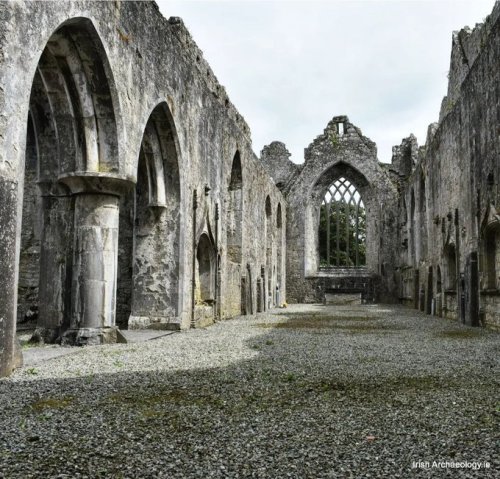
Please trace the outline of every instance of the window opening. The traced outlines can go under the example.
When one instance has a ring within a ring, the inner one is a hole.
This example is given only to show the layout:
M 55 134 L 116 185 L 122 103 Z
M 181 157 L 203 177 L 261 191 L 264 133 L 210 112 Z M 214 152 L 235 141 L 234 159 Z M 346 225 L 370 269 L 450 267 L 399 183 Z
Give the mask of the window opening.
M 365 207 L 360 194 L 352 183 L 342 176 L 334 182 L 326 191 L 320 210 L 319 234 L 320 268 L 341 267 L 356 267 L 366 265 L 366 214 Z

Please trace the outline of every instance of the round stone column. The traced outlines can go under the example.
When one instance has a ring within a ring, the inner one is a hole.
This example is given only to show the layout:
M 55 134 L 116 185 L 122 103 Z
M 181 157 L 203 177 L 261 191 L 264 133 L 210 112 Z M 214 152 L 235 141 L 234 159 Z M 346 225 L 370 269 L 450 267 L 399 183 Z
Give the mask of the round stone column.
M 132 184 L 121 178 L 94 175 L 77 175 L 59 179 L 70 187 L 75 197 L 74 230 L 70 326 L 63 336 L 62 340 L 63 344 L 88 345 L 116 342 L 116 331 L 115 318 L 118 244 L 119 202 L 120 193 Z

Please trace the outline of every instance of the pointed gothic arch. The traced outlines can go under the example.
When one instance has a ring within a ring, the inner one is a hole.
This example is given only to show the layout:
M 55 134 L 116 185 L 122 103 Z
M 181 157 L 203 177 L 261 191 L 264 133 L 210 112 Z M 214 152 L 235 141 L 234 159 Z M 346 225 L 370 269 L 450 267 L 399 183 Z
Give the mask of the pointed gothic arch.
M 266 270 L 267 282 L 266 287 L 267 299 L 265 297 L 266 305 L 270 307 L 274 304 L 274 299 L 273 294 L 275 287 L 275 271 L 273 267 L 274 230 L 275 223 L 273 220 L 271 199 L 269 195 L 267 195 L 265 201 L 265 220 L 266 242 Z
M 212 305 L 215 300 L 215 280 L 215 254 L 213 244 L 208 234 L 204 233 L 199 237 L 196 253 L 196 261 L 197 265 L 196 274 L 196 299 L 197 303 L 202 303 L 208 305 Z
M 228 199 L 227 244 L 227 253 L 229 261 L 241 265 L 242 257 L 242 234 L 243 212 L 243 183 L 241 159 L 239 151 L 236 151 L 233 159 L 229 184 L 228 189 Z
M 120 314 L 119 323 L 131 327 L 144 327 L 153 322 L 172 323 L 179 315 L 180 261 L 180 206 L 181 196 L 180 189 L 179 156 L 175 124 L 167 103 L 163 101 L 153 109 L 145 125 L 139 153 L 136 188 L 122 202 L 123 213 L 120 218 L 120 250 L 124 252 L 119 261 L 119 287 L 117 302 Z M 152 289 L 150 285 L 153 279 L 156 286 Z
M 117 260 L 113 255 L 104 263 L 109 266 L 82 268 L 87 253 L 81 247 L 86 241 L 87 227 L 95 222 L 104 209 L 96 214 L 91 213 L 100 201 L 107 205 L 106 216 L 113 217 L 118 214 L 116 196 L 91 197 L 85 194 L 93 186 L 96 176 L 106 176 L 109 180 L 104 190 L 115 186 L 113 175 L 118 175 L 120 168 L 118 146 L 120 116 L 117 97 L 112 73 L 103 44 L 91 20 L 79 17 L 65 21 L 50 36 L 41 53 L 33 77 L 30 95 L 26 147 L 26 167 L 23 208 L 25 213 L 21 230 L 25 240 L 30 237 L 28 250 L 38 250 L 31 261 L 36 271 L 31 275 L 40 277 L 38 283 L 30 288 L 39 299 L 31 298 L 38 305 L 38 318 L 35 339 L 54 342 L 68 329 L 88 328 L 96 331 L 104 327 L 113 327 L 115 322 L 114 297 L 116 286 L 112 263 Z M 91 286 L 97 277 L 103 282 L 102 295 L 94 293 Z M 26 295 L 21 295 L 19 305 L 20 315 L 27 308 Z M 20 248 L 20 263 L 25 259 L 27 242 L 22 240 Z M 34 241 L 33 217 L 39 222 L 37 236 Z M 96 256 L 112 254 L 97 246 Z M 21 291 L 25 279 L 21 276 L 18 283 Z M 36 209 L 29 212 L 30 204 Z M 113 226 L 101 230 L 111 231 Z M 78 197 L 72 196 L 76 192 L 81 193 Z
M 276 262 L 277 262 L 276 285 L 276 305 L 280 306 L 283 301 L 283 292 L 284 288 L 283 275 L 283 248 L 284 234 L 283 227 L 282 210 L 281 203 L 278 203 L 276 217 L 276 237 L 277 251 L 276 255 L 277 257 Z
M 364 202 L 355 185 L 342 175 L 337 179 L 326 189 L 320 209 L 319 234 L 319 244 L 320 268 L 343 267 L 357 267 L 366 265 L 366 214 Z

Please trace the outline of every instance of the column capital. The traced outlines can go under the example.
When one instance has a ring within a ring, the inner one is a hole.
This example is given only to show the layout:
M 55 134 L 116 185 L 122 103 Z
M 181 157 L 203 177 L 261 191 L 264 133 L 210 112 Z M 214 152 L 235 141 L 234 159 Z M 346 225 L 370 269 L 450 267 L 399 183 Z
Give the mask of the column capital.
M 135 183 L 129 176 L 106 173 L 82 172 L 72 172 L 74 173 L 65 174 L 58 177 L 58 181 L 64 184 L 70 188 L 72 194 L 90 193 L 105 194 L 117 196 L 121 196 L 134 187 Z

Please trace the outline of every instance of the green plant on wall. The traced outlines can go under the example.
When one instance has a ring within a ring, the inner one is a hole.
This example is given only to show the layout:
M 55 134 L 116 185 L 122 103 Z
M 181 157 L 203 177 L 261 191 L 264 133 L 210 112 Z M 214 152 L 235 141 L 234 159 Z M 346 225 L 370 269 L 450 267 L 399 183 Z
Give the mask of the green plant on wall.
M 338 147 L 340 143 L 339 138 L 339 137 L 336 133 L 332 133 L 330 137 L 330 140 L 332 145 L 334 149 Z

